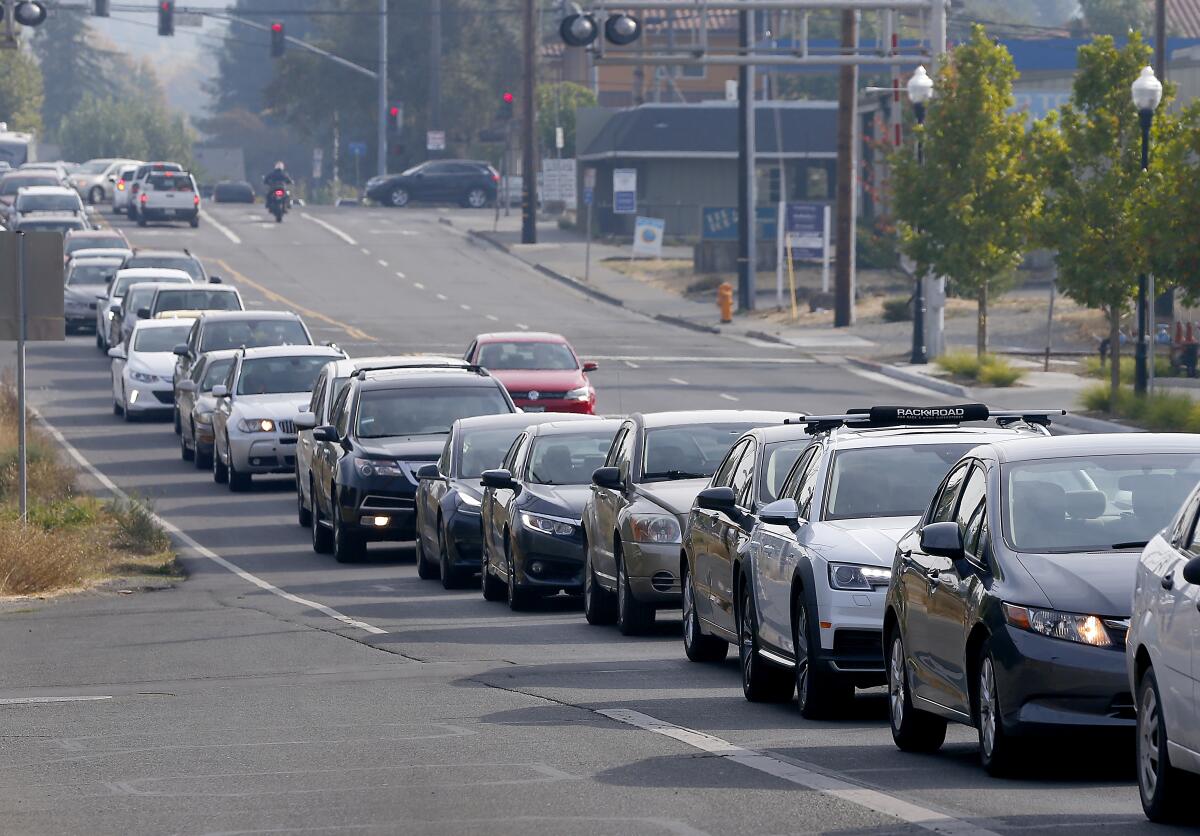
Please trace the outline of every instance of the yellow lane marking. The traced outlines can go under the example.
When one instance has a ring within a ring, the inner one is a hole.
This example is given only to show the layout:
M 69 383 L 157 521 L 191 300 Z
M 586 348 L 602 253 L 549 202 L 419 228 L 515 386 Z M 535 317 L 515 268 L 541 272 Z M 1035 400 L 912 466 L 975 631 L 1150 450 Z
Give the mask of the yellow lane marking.
M 360 329 L 298 304 L 284 296 L 250 279 L 232 267 L 224 259 L 212 259 L 222 267 L 223 272 L 228 273 L 238 282 L 253 288 L 272 301 L 282 304 L 307 318 L 318 320 L 343 330 L 354 340 L 379 341 L 376 337 L 370 335 Z

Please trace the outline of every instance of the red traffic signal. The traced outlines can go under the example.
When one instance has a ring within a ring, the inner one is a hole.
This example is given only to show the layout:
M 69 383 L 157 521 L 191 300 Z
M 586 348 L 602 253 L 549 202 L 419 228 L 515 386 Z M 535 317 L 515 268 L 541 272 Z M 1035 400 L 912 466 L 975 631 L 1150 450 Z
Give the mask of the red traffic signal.
M 512 120 L 514 113 L 514 97 L 513 93 L 505 91 L 502 96 L 502 100 L 499 111 L 499 118 L 502 120 Z
M 391 105 L 388 110 L 388 120 L 390 128 L 395 132 L 399 133 L 402 129 L 404 113 L 402 104 L 397 103 Z
M 283 56 L 285 48 L 285 32 L 283 23 L 277 21 L 270 24 L 270 32 L 271 40 L 270 51 L 271 57 L 277 58 Z
M 158 34 L 161 36 L 172 36 L 174 33 L 174 15 L 175 5 L 174 0 L 160 0 L 158 11 Z

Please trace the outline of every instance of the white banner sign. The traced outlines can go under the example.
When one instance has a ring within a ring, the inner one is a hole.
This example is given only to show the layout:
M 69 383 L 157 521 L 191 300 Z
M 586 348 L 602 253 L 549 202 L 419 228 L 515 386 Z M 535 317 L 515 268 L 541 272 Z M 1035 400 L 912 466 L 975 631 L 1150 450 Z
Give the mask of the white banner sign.
M 577 203 L 576 186 L 576 159 L 543 159 L 542 164 L 543 186 L 542 199 L 546 201 L 560 201 L 566 204 L 568 208 L 575 208 Z
M 636 218 L 633 246 L 633 255 L 654 258 L 661 258 L 665 220 L 640 216 Z

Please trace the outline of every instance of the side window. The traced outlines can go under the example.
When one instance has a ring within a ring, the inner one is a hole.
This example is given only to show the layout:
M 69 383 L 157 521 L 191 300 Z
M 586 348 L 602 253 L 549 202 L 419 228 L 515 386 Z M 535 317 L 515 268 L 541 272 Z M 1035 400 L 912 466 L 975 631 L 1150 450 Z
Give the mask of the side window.
M 515 476 L 517 475 L 515 469 L 519 454 L 523 443 L 527 437 L 523 432 L 514 441 L 505 455 L 501 466 Z
M 1187 543 L 1187 549 L 1196 554 L 1200 555 L 1200 520 L 1194 512 L 1188 519 L 1187 524 L 1188 528 L 1183 535 Z
M 604 463 L 605 467 L 617 466 L 619 455 L 625 439 L 630 431 L 629 424 L 621 428 L 616 435 L 610 447 Z
M 814 445 L 804 450 L 793 464 L 778 494 L 779 498 L 791 497 L 795 496 L 799 481 L 811 459 L 816 453 L 819 448 Z
M 977 465 L 971 468 L 961 492 L 961 498 L 955 518 L 964 534 L 964 543 L 967 526 L 975 512 L 979 507 L 985 495 L 986 489 L 986 479 L 983 469 Z
M 446 442 L 443 447 L 437 463 L 438 472 L 444 476 L 448 476 L 450 472 L 451 444 L 451 436 L 448 435 Z
M 750 443 L 750 439 L 746 439 L 741 443 L 734 446 L 727 455 L 716 471 L 711 483 L 713 487 L 731 485 L 734 473 L 743 454 Z
M 348 389 L 346 395 L 341 398 L 336 420 L 335 425 L 338 435 L 344 438 L 349 432 L 350 416 L 352 409 L 352 398 L 348 395 Z
M 947 478 L 934 503 L 933 509 L 928 522 L 946 522 L 952 519 L 956 503 L 965 477 L 970 466 L 968 462 L 958 467 Z
M 753 440 L 748 438 L 744 454 L 738 464 L 734 469 L 731 486 L 734 491 L 739 505 L 747 508 L 750 504 L 750 489 L 756 461 L 756 446 Z
M 477 347 L 477 343 L 473 341 L 468 348 L 465 353 L 463 359 L 468 362 L 471 362 L 474 355 Z
M 198 344 L 199 339 L 200 323 L 198 322 L 193 324 L 187 341 L 190 349 L 195 350 Z
M 233 393 L 235 389 L 234 383 L 236 379 L 239 364 L 236 362 L 231 365 L 229 371 L 226 376 L 224 383 L 229 393 Z
M 981 501 L 977 505 L 974 512 L 967 521 L 964 531 L 964 549 L 967 556 L 976 562 L 982 564 L 987 563 L 984 553 L 988 543 L 988 533 L 986 503 Z
M 635 425 L 631 425 L 628 432 L 625 435 L 617 452 L 617 457 L 616 466 L 619 468 L 622 479 L 629 479 L 635 444 L 638 434 L 638 430 Z
M 194 365 L 190 373 L 189 378 L 194 382 L 199 385 L 203 378 L 205 370 L 208 364 L 202 360 Z
M 326 374 L 323 372 L 318 375 L 317 381 L 314 386 L 309 406 L 309 411 L 315 415 L 319 415 L 319 411 L 325 390 Z
M 803 471 L 800 475 L 795 495 L 801 519 L 811 519 L 812 503 L 822 463 L 821 448 L 816 446 Z

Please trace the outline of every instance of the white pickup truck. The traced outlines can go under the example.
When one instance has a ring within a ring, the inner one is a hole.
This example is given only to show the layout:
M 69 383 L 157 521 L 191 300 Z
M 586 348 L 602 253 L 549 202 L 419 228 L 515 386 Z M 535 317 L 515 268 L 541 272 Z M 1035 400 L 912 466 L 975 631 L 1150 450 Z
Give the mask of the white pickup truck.
M 138 194 L 137 222 L 139 226 L 146 226 L 149 220 L 187 220 L 193 228 L 198 227 L 201 202 L 194 178 L 187 172 L 165 171 L 150 172 L 142 182 Z

